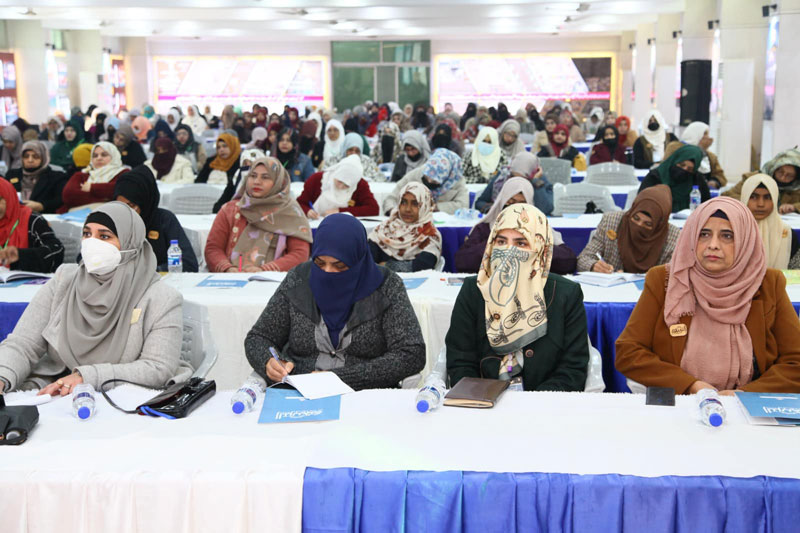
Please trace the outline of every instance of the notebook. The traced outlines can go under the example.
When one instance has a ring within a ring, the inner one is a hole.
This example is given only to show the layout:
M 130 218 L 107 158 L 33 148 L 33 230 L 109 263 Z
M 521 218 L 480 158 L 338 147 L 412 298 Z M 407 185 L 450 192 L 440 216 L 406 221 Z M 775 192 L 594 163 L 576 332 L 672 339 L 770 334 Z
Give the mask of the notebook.
M 339 420 L 340 414 L 341 396 L 335 396 L 313 400 L 303 397 L 297 390 L 269 388 L 266 392 L 264 401 L 258 422 L 263 423 L 305 422 L 314 421 Z
M 617 273 L 607 274 L 595 272 L 581 272 L 571 278 L 574 282 L 604 287 L 611 287 L 622 284 L 640 281 L 645 279 L 645 274 L 625 273 Z
M 800 425 L 800 394 L 790 393 L 768 393 L 736 391 L 736 396 L 748 422 L 757 425 L 784 425 L 793 426 Z
M 458 407 L 481 408 L 490 408 L 494 406 L 500 396 L 509 387 L 509 381 L 477 378 L 463 378 L 445 395 L 444 405 Z
M 8 283 L 21 280 L 36 279 L 50 279 L 49 275 L 39 273 L 24 271 L 8 270 L 4 268 L 0 268 L 0 283 Z

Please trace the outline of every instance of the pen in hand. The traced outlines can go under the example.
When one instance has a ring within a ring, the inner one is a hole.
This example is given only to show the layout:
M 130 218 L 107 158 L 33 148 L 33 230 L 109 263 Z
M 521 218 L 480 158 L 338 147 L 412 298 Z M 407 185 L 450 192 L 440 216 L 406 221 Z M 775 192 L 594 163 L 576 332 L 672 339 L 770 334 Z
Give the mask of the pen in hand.
M 277 382 L 281 382 L 285 376 L 289 374 L 293 370 L 294 366 L 293 362 L 284 361 L 280 356 L 278 352 L 274 347 L 270 346 L 268 350 L 270 351 L 271 357 L 266 366 L 267 377 L 273 381 Z

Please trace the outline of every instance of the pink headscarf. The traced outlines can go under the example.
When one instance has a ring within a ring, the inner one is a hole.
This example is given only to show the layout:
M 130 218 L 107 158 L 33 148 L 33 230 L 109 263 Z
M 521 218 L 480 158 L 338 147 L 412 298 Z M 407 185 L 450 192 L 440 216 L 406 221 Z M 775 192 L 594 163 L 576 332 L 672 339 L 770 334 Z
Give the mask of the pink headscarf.
M 766 262 L 764 248 L 756 222 L 746 205 L 731 198 L 719 197 L 703 203 L 691 214 L 681 232 L 669 266 L 669 277 L 665 300 L 664 317 L 667 325 L 677 324 L 681 316 L 693 315 L 680 367 L 689 374 L 722 390 L 737 388 L 751 382 L 753 371 L 753 353 L 752 340 L 745 324 L 753 297 L 760 287 L 766 272 Z M 735 256 L 732 266 L 724 272 L 713 274 L 704 269 L 696 259 L 696 249 L 700 233 L 708 220 L 718 209 L 726 214 L 733 230 L 735 245 Z

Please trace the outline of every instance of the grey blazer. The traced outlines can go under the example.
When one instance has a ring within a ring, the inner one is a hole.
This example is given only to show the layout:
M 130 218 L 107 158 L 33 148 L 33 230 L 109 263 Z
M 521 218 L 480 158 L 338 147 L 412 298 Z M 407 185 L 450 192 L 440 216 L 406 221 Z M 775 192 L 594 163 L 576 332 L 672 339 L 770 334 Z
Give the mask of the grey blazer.
M 270 346 L 276 347 L 286 359 L 295 363 L 294 373 L 303 374 L 318 370 L 331 370 L 355 390 L 371 388 L 395 388 L 401 380 L 422 370 L 425 364 L 425 347 L 419 324 L 400 276 L 380 266 L 385 282 L 370 295 L 355 303 L 340 337 L 340 346 L 332 351 L 327 330 L 320 332 L 321 316 L 311 291 L 309 281 L 312 262 L 305 262 L 290 271 L 245 339 L 245 353 L 252 367 L 266 379 L 266 364 L 270 356 L 268 350 Z
M 458 208 L 469 208 L 469 192 L 462 178 L 449 190 L 442 194 L 437 203 L 438 210 L 453 215 Z M 425 164 L 408 172 L 396 185 L 391 194 L 384 199 L 382 209 L 382 214 L 387 214 L 400 203 L 400 192 L 406 184 L 413 181 L 422 182 Z
M 136 322 L 132 324 L 126 346 L 119 363 L 104 363 L 77 367 L 85 382 L 93 385 L 96 389 L 106 380 L 118 378 L 155 388 L 163 387 L 170 380 L 180 381 L 190 378 L 192 371 L 191 366 L 180 358 L 180 354 L 183 332 L 182 295 L 173 288 L 162 282 L 157 282 L 148 289 L 135 307 L 142 310 Z M 65 264 L 58 268 L 53 278 L 36 293 L 11 334 L 0 345 L 0 378 L 7 382 L 10 390 L 26 388 L 38 388 L 69 370 L 54 348 L 43 337 L 56 338 L 60 320 L 60 310 L 71 280 L 79 266 L 75 264 Z M 34 376 L 38 378 L 24 386 L 25 381 Z

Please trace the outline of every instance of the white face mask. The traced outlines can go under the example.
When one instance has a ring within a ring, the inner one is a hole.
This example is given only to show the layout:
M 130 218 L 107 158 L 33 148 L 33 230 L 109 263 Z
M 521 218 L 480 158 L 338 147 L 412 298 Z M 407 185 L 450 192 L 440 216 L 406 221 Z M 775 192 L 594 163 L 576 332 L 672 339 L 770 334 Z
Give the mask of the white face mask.
M 87 271 L 92 274 L 104 275 L 114 271 L 121 261 L 121 252 L 117 247 L 110 243 L 94 238 L 88 238 L 81 241 L 81 253 L 83 262 Z

